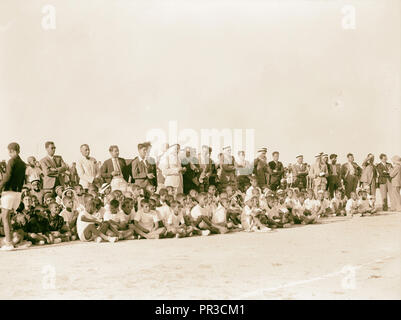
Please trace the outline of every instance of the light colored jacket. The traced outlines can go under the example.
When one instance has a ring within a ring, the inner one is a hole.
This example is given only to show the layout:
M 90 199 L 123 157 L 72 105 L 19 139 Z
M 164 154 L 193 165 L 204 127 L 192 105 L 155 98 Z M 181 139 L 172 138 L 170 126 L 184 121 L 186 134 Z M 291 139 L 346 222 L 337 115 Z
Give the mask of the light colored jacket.
M 164 183 L 165 187 L 169 186 L 177 188 L 177 193 L 183 193 L 183 180 L 181 171 L 181 162 L 177 154 L 171 153 L 173 152 L 169 152 L 164 154 L 161 158 L 159 163 L 159 167 L 165 179 Z
M 76 170 L 77 168 L 77 173 L 79 177 L 79 184 L 81 184 L 85 190 L 86 189 L 88 188 L 89 184 L 92 184 L 94 180 L 97 176 L 99 173 L 99 169 L 97 165 L 96 160 L 92 157 L 89 158 L 91 159 L 85 159 L 87 158 L 83 157 L 77 161 Z
M 40 164 L 44 175 L 43 180 L 43 188 L 45 189 L 49 189 L 54 188 L 55 182 L 56 182 L 56 178 L 58 178 L 61 185 L 64 185 L 64 173 L 56 174 L 58 173 L 52 173 L 51 170 L 52 169 L 64 168 L 67 171 L 68 167 L 63 160 L 61 156 L 55 155 L 54 154 L 53 159 L 48 156 L 47 156 L 40 160 Z
M 392 178 L 391 182 L 393 187 L 401 187 L 401 165 L 400 163 L 396 163 L 390 171 L 389 173 L 391 178 Z
M 360 182 L 370 184 L 376 179 L 377 175 L 376 167 L 371 163 L 366 162 L 368 161 L 364 161 L 362 165 L 362 172 L 360 180 Z

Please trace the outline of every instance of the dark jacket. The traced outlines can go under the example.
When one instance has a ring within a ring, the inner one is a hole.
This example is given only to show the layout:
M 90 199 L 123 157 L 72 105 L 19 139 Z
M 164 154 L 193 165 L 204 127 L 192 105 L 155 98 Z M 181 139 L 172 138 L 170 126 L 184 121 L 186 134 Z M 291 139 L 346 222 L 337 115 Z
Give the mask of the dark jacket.
M 112 176 L 111 174 L 114 170 L 112 159 L 110 158 L 104 162 L 100 170 L 102 178 L 108 183 L 112 180 Z M 126 161 L 122 158 L 118 158 L 118 160 L 120 167 L 122 175 L 125 181 L 129 182 L 128 181 L 130 174 L 127 169 L 129 167 L 126 165 Z
M 278 160 L 277 165 L 274 161 L 270 161 L 268 164 L 268 165 L 270 169 L 270 184 L 275 184 L 280 183 L 280 181 L 282 178 L 284 173 L 284 169 L 283 164 L 279 161 Z M 274 170 L 277 170 L 277 172 L 274 172 Z
M 3 191 L 8 191 L 21 192 L 23 186 L 25 182 L 25 177 L 26 165 L 21 159 L 19 155 L 10 159 L 7 164 L 6 171 L 0 184 L 0 191 L 5 190 Z
M 378 183 L 381 184 L 386 184 L 387 182 L 391 182 L 390 174 L 389 173 L 392 168 L 392 166 L 390 163 L 386 163 L 386 167 L 381 161 L 376 167 L 378 175 Z

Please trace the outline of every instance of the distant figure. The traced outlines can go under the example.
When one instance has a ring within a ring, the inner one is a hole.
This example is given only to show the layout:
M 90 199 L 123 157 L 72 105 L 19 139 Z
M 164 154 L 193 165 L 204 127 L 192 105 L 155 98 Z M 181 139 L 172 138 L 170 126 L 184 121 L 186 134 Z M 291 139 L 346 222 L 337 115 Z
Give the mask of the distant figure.
M 401 211 L 401 197 L 400 193 L 401 187 L 401 157 L 400 157 L 396 155 L 392 157 L 393 167 L 390 172 L 390 176 L 392 180 L 392 189 L 394 201 L 394 205 L 392 205 L 393 209 L 396 211 Z
M 390 202 L 392 207 L 391 211 L 394 211 L 394 200 L 390 175 L 389 173 L 393 167 L 390 163 L 387 162 L 387 156 L 384 154 L 380 154 L 379 159 L 380 157 L 380 163 L 376 167 L 378 175 L 378 182 L 381 196 L 382 200 L 382 210 L 387 212 L 388 208 L 388 194 L 390 197 Z

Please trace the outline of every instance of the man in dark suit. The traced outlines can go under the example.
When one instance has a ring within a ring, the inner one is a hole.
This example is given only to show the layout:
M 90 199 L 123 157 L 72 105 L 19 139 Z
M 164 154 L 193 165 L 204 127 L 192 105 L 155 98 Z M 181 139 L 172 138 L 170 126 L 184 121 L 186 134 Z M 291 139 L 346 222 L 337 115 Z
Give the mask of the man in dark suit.
M 119 149 L 117 145 L 112 145 L 109 149 L 110 154 L 111 158 L 105 161 L 100 169 L 102 178 L 108 183 L 111 183 L 112 178 L 117 177 L 122 177 L 128 183 L 129 175 L 125 159 L 119 157 Z
M 269 181 L 269 178 L 270 168 L 267 163 L 266 152 L 267 154 L 267 148 L 262 148 L 258 150 L 258 157 L 254 160 L 254 164 L 253 173 L 255 176 L 258 183 L 258 187 L 262 190 L 266 187 Z
M 390 195 L 390 201 L 393 208 L 394 206 L 394 201 L 392 195 L 392 186 L 391 181 L 390 174 L 389 174 L 392 168 L 391 164 L 387 162 L 387 156 L 384 154 L 380 154 L 379 158 L 380 158 L 381 162 L 376 166 L 377 170 L 378 178 L 378 183 L 381 195 L 382 201 L 382 207 L 383 211 L 387 211 L 388 209 L 388 195 Z
M 1 218 L 2 218 L 5 236 L 5 245 L 0 249 L 9 251 L 14 249 L 14 246 L 12 242 L 12 237 L 10 219 L 10 214 L 13 210 L 15 211 L 19 207 L 21 200 L 21 193 L 25 180 L 25 176 L 26 164 L 21 159 L 19 155 L 20 151 L 20 146 L 16 143 L 9 143 L 8 148 L 10 159 L 7 164 L 6 171 L 0 184 L 1 200 Z
M 328 164 L 328 178 L 327 176 L 328 184 L 328 189 L 330 193 L 331 197 L 335 196 L 334 195 L 334 192 L 341 187 L 341 165 L 337 163 L 336 164 L 337 159 L 337 155 L 336 154 L 332 154 L 331 153 L 330 158 L 331 163 Z
M 157 187 L 157 179 L 156 164 L 153 158 L 148 158 L 148 153 L 150 149 L 150 144 L 146 143 L 139 143 L 138 146 L 138 150 L 139 156 L 135 157 L 131 164 L 130 168 L 130 172 L 133 179 L 136 185 L 140 186 L 141 188 L 145 188 L 149 185 L 153 185 L 153 186 Z
M 354 157 L 352 153 L 349 153 L 347 156 L 348 162 L 343 164 L 341 168 L 341 176 L 344 182 L 345 192 L 347 198 L 351 198 L 350 197 L 351 192 L 355 192 L 358 185 L 358 182 L 361 175 L 362 171 L 361 167 L 354 161 Z
M 276 191 L 279 186 L 284 173 L 284 169 L 283 165 L 279 160 L 279 152 L 276 151 L 272 153 L 273 159 L 273 161 L 268 162 L 268 165 L 270 169 L 270 182 L 269 180 L 270 188 L 271 190 Z

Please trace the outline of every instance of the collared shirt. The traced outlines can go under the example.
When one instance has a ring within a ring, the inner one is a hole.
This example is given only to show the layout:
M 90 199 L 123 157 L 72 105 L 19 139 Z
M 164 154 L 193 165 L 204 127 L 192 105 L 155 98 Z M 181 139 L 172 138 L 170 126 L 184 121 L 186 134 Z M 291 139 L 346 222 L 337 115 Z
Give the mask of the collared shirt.
M 332 164 L 332 175 L 337 175 L 337 169 L 335 164 Z
M 112 160 L 114 171 L 118 171 L 121 175 L 121 169 L 119 163 L 118 158 L 112 158 Z
M 347 163 L 349 170 L 349 174 L 351 175 L 355 175 L 355 169 L 352 163 L 348 162 L 348 165 Z

